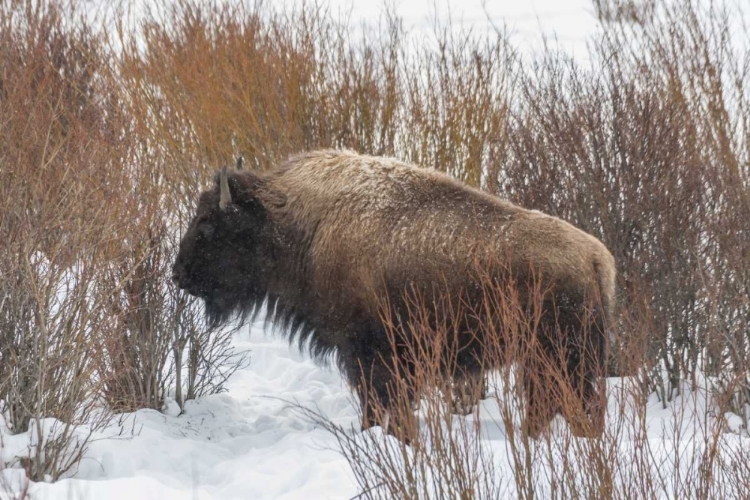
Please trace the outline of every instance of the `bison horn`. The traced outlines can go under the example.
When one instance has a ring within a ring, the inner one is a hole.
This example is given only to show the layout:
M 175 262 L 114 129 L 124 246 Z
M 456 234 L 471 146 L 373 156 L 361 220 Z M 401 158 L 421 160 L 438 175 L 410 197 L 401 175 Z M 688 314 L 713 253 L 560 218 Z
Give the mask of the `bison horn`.
M 243 168 L 244 159 L 242 156 L 238 156 L 236 162 L 236 169 L 238 170 L 242 170 Z
M 232 203 L 227 174 L 227 167 L 228 166 L 224 165 L 221 171 L 220 178 L 220 200 L 219 205 L 221 210 L 224 210 Z

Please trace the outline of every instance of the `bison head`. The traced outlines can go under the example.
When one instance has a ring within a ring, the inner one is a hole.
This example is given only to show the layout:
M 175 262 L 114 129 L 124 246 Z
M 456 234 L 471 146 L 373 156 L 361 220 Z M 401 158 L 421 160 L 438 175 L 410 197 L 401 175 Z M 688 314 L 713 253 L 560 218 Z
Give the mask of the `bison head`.
M 265 276 L 270 268 L 269 229 L 267 212 L 258 195 L 260 178 L 251 172 L 234 172 L 228 174 L 225 166 L 216 177 L 214 188 L 202 193 L 195 216 L 190 223 L 181 241 L 172 276 L 174 283 L 181 289 L 204 300 L 208 319 L 214 325 L 228 320 L 232 315 L 246 313 L 243 308 L 250 307 L 263 298 L 265 291 Z

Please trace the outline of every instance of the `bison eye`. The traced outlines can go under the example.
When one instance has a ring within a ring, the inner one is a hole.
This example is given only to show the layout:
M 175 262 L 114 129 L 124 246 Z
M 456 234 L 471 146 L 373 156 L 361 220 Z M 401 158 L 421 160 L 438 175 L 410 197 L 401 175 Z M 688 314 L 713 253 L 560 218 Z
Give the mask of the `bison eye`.
M 208 223 L 202 223 L 200 224 L 199 224 L 198 228 L 201 234 L 206 237 L 209 238 L 213 235 L 214 231 L 215 230 L 213 225 Z

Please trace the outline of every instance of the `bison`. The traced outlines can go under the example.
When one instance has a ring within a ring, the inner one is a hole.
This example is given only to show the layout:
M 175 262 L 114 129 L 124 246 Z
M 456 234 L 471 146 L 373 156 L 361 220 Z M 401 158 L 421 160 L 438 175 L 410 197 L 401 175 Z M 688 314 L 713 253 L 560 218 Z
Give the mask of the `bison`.
M 384 320 L 383 304 L 387 304 L 390 320 L 402 321 L 407 290 L 418 290 L 438 301 L 437 293 L 469 304 L 482 299 L 471 290 L 478 290 L 477 262 L 494 281 L 523 291 L 531 286 L 529 276 L 536 276 L 546 290 L 543 323 L 548 326 L 539 345 L 548 351 L 548 358 L 567 367 L 569 386 L 579 395 L 593 425 L 578 435 L 600 435 L 603 428 L 603 387 L 601 373 L 614 296 L 615 264 L 612 255 L 598 239 L 555 217 L 521 207 L 465 185 L 437 171 L 417 167 L 394 159 L 361 155 L 347 151 L 325 150 L 295 155 L 271 171 L 223 170 L 216 175 L 214 187 L 201 194 L 196 213 L 183 237 L 173 269 L 174 284 L 204 301 L 208 321 L 216 324 L 255 313 L 266 302 L 269 319 L 281 325 L 289 337 L 307 340 L 312 355 L 319 359 L 336 359 L 344 377 L 356 390 L 363 408 L 363 429 L 380 422 L 370 416 L 392 404 L 394 371 L 387 361 L 398 356 Z M 526 427 L 532 438 L 537 436 L 563 407 L 542 397 L 548 388 L 533 377 L 525 377 Z M 460 351 L 455 365 L 469 375 L 481 373 L 482 334 L 475 330 L 482 318 L 466 314 L 455 329 Z M 591 322 L 589 342 L 574 342 L 588 326 Z M 499 255 L 508 266 L 492 265 Z M 598 299 L 593 309 L 587 305 L 594 296 Z

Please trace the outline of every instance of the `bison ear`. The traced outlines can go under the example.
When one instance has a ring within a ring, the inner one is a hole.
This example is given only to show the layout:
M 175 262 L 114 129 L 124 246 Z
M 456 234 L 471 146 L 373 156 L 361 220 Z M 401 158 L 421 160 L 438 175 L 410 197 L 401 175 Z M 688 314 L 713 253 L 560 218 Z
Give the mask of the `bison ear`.
M 232 203 L 232 199 L 228 181 L 227 166 L 225 165 L 222 169 L 219 175 L 220 198 L 219 205 L 221 210 L 224 211 Z

